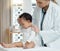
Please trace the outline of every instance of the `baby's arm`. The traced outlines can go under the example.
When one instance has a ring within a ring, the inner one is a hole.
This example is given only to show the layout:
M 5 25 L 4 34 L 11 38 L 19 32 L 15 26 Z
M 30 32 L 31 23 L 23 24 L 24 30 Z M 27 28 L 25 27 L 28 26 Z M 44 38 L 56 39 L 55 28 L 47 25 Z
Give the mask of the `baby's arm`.
M 21 42 L 17 42 L 12 44 L 15 45 L 17 47 L 23 47 L 23 43 Z

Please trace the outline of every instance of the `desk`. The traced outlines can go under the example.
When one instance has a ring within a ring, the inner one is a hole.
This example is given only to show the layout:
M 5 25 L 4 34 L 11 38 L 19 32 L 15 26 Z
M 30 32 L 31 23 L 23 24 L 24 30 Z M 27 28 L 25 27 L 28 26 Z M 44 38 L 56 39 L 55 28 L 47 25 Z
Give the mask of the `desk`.
M 5 48 L 0 45 L 0 51 L 60 51 L 60 49 L 47 47 L 38 47 L 29 49 L 17 48 Z
M 41 47 L 37 48 L 28 49 L 16 48 L 6 48 L 7 51 L 60 51 L 60 49 L 53 48 L 45 47 Z

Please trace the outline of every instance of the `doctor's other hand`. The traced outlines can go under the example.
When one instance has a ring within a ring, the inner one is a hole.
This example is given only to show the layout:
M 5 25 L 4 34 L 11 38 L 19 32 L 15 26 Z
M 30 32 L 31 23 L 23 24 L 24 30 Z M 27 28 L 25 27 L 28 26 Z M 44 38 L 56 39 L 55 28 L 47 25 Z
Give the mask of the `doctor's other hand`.
M 38 27 L 34 25 L 32 25 L 32 29 L 37 33 L 40 31 Z

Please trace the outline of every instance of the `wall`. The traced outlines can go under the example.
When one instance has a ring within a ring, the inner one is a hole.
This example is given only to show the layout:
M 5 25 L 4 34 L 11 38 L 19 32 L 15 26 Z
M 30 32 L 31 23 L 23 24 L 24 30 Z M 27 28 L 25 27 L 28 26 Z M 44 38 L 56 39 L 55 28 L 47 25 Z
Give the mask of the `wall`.
M 10 10 L 11 6 L 9 5 L 11 5 L 10 1 L 12 0 L 0 0 L 0 42 L 6 42 L 7 44 L 8 40 L 8 34 L 6 34 L 6 29 L 10 27 L 10 20 L 11 16 L 10 18 L 11 15 Z M 31 12 L 32 8 L 31 5 L 32 7 L 31 2 L 31 0 L 24 0 L 24 11 L 23 9 L 24 12 L 33 13 Z M 60 6 L 60 0 L 56 0 L 58 3 Z
M 23 12 L 27 12 L 31 14 L 32 14 L 32 5 L 31 0 L 22 0 L 24 1 L 23 8 Z
M 0 0 L 0 42 L 3 42 L 7 43 L 8 41 L 8 34 L 6 34 L 6 29 L 9 28 L 10 24 L 10 7 L 11 3 L 10 5 L 10 0 Z
M 1 41 L 1 23 L 2 11 L 2 0 L 0 0 L 0 43 Z

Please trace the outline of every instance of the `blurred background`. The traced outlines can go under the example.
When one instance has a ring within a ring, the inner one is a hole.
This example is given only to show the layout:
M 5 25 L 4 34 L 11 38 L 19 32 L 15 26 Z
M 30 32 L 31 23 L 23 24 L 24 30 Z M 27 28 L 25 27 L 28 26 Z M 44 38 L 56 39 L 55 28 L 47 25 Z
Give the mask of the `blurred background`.
M 22 35 L 17 35 L 19 32 L 19 27 L 20 29 L 18 22 L 17 24 L 17 19 L 20 14 L 24 12 L 27 12 L 31 14 L 32 16 L 35 6 L 36 8 L 36 0 L 0 0 L 0 43 L 3 42 L 8 43 L 20 41 L 20 36 Z M 57 3 L 60 7 L 60 0 L 56 0 Z M 12 36 L 12 34 L 13 34 L 13 35 Z

